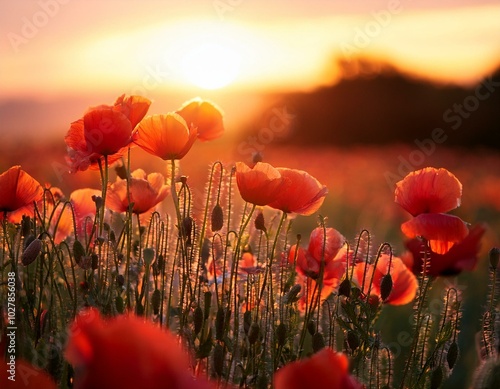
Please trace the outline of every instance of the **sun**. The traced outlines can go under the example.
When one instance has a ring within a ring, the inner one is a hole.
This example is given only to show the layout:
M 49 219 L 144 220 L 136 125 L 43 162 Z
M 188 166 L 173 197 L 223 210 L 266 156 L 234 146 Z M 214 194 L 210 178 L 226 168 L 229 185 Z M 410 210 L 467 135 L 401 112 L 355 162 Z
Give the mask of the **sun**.
M 216 42 L 205 42 L 190 48 L 181 60 L 181 74 L 186 81 L 201 88 L 210 90 L 222 88 L 230 84 L 238 77 L 241 64 L 239 53 L 229 46 Z

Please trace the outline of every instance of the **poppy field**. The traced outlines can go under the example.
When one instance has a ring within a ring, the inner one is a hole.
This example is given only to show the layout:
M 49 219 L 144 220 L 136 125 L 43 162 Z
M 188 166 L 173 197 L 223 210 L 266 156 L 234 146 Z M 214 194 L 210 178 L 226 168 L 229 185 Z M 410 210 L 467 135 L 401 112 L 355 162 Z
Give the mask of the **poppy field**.
M 462 168 L 421 166 L 396 177 L 397 163 L 384 175 L 370 175 L 368 165 L 365 176 L 351 181 L 353 161 L 344 154 L 327 152 L 300 158 L 300 150 L 281 152 L 268 160 L 258 153 L 249 161 L 204 160 L 202 149 L 225 134 L 223 111 L 215 103 L 197 98 L 168 113 L 147 116 L 151 101 L 143 97 L 122 95 L 112 104 L 89 107 L 81 118 L 75 118 L 65 136 L 67 169 L 76 182 L 82 173 L 98 176 L 100 188 L 78 187 L 68 195 L 56 185 L 39 181 L 17 163 L 0 174 L 0 283 L 1 387 L 34 388 L 259 388 L 296 389 L 316 385 L 327 388 L 446 388 L 461 384 L 479 388 L 498 388 L 500 383 L 497 265 L 500 258 L 498 245 L 500 181 L 493 173 L 475 174 Z M 140 148 L 152 162 L 136 169 L 134 152 Z M 197 171 L 182 168 L 195 146 Z M 479 301 L 471 303 L 466 293 Z

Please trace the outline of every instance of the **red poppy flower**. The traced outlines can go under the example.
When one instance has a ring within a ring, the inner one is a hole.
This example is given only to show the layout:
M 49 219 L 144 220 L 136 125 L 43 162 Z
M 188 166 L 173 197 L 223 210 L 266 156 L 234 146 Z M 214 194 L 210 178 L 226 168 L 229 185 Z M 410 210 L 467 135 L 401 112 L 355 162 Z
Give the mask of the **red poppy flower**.
M 1 359 L 2 363 L 2 369 L 0 369 L 0 382 L 4 382 L 2 388 L 13 389 L 56 389 L 57 386 L 49 374 L 37 367 L 18 357 L 15 360 L 14 371 L 17 372 L 15 381 L 9 380 L 10 375 L 9 370 L 10 366 L 7 360 Z
M 80 314 L 70 328 L 69 340 L 65 352 L 66 359 L 74 366 L 76 375 L 74 384 L 76 389 L 99 388 L 179 388 L 194 389 L 211 388 L 210 384 L 201 377 L 195 380 L 189 370 L 189 361 L 187 356 L 181 348 L 176 337 L 154 325 L 134 316 L 120 316 L 107 320 L 103 320 L 95 309 L 90 309 Z
M 421 214 L 402 224 L 401 228 L 403 232 L 407 237 L 412 238 L 419 236 L 423 237 L 428 240 L 432 251 L 438 254 L 445 254 L 455 243 L 459 242 L 465 238 L 469 232 L 466 223 L 459 218 L 455 216 L 444 214 Z
M 20 166 L 13 166 L 5 172 L 0 175 L 0 220 L 2 220 L 6 214 L 10 222 L 17 223 L 21 221 L 23 215 L 33 216 L 34 210 L 34 203 L 42 199 L 43 193 L 43 189 L 39 182 L 38 182 L 26 172 L 22 170 Z
M 462 186 L 460 182 L 452 173 L 447 170 L 442 168 L 438 169 L 429 167 L 408 174 L 403 180 L 396 183 L 395 200 L 404 209 L 414 216 L 425 213 L 444 213 L 459 207 L 462 193 Z
M 470 229 L 469 233 L 463 240 L 451 247 L 451 249 L 443 254 L 438 254 L 432 251 L 428 253 L 426 273 L 431 276 L 441 276 L 456 275 L 464 271 L 470 271 L 474 270 L 478 260 L 481 239 L 485 232 L 485 225 L 477 225 Z M 420 239 L 415 238 L 404 243 L 409 251 L 402 257 L 407 266 L 416 274 L 422 273 L 423 259 L 423 251 L 425 247 Z
M 187 102 L 178 110 L 175 112 L 184 118 L 189 127 L 193 126 L 197 128 L 198 138 L 202 141 L 209 141 L 220 137 L 224 132 L 223 120 L 221 110 L 216 105 L 211 102 L 203 100 L 200 98 L 196 98 Z
M 384 276 L 388 273 L 389 267 L 389 263 L 391 263 L 390 273 L 392 280 L 392 288 L 389 295 L 384 302 L 391 305 L 404 305 L 413 301 L 416 295 L 418 288 L 418 281 L 416 277 L 400 258 L 395 256 L 392 257 L 392 262 L 390 262 L 390 256 L 386 254 L 382 254 L 378 259 L 376 268 L 371 264 L 364 262 L 356 264 L 354 275 L 356 283 L 361 287 L 363 283 L 363 277 L 365 276 L 364 288 L 363 292 L 369 296 L 374 295 L 381 298 L 381 283 Z M 372 278 L 371 289 L 369 291 L 370 284 Z
M 293 263 L 294 258 L 296 258 L 297 271 L 302 275 L 316 279 L 318 279 L 322 260 L 324 263 L 324 280 L 340 279 L 345 269 L 345 259 L 342 250 L 346 240 L 338 231 L 332 228 L 326 228 L 326 239 L 323 227 L 317 227 L 311 233 L 307 251 L 299 247 L 296 254 L 297 247 L 295 245 L 290 248 L 289 255 L 289 262 Z
M 237 184 L 241 197 L 249 203 L 261 206 L 267 205 L 276 199 L 280 191 L 283 190 L 283 181 L 281 175 L 277 169 L 267 163 L 258 162 L 253 168 L 248 167 L 245 163 L 237 162 L 236 165 L 236 178 Z
M 91 234 L 93 222 L 96 215 L 96 205 L 92 198 L 96 196 L 101 196 L 101 190 L 86 188 L 76 190 L 71 193 L 69 200 L 72 205 L 75 217 L 77 231 L 76 232 L 78 237 L 87 236 Z
M 438 254 L 444 254 L 456 243 L 462 240 L 468 233 L 467 225 L 458 217 L 444 214 L 443 212 L 447 212 L 459 206 L 462 190 L 462 185 L 454 175 L 445 169 L 437 169 L 428 167 L 411 173 L 396 185 L 395 196 L 395 201 L 415 217 L 409 221 L 404 223 L 401 227 L 404 234 L 410 238 L 418 236 L 422 237 L 429 241 L 431 249 Z
M 326 187 L 319 183 L 319 181 L 304 171 L 285 168 L 276 168 L 283 178 L 284 184 L 277 198 L 268 205 L 287 213 L 295 213 L 303 215 L 310 215 L 318 210 L 322 204 L 328 191 Z
M 133 212 L 137 214 L 143 214 L 150 210 L 162 201 L 169 194 L 169 189 L 165 182 L 165 178 L 159 173 L 154 173 L 147 175 L 142 169 L 138 169 L 131 173 L 129 184 L 129 190 L 130 202 L 133 203 Z M 127 211 L 129 206 L 127 188 L 127 180 L 117 178 L 116 182 L 109 186 L 106 201 L 106 205 L 114 211 L 121 213 Z
M 179 115 L 175 113 L 170 113 L 166 114 L 159 114 L 147 117 L 140 122 L 134 134 L 134 143 L 141 147 L 146 151 L 165 160 L 181 159 L 190 149 L 197 137 L 197 130 L 193 127 L 189 128 L 183 118 Z
M 331 348 L 324 348 L 309 358 L 290 363 L 286 365 L 275 373 L 274 378 L 275 389 L 301 389 L 313 386 L 322 388 L 337 389 L 362 389 L 365 387 L 358 382 L 355 378 L 349 375 L 348 362 L 347 356 L 341 353 L 334 352 Z
M 263 270 L 262 269 L 257 260 L 257 257 L 250 252 L 244 252 L 239 262 L 238 267 L 240 273 L 251 274 L 255 274 L 259 273 Z
M 72 123 L 65 137 L 65 141 L 68 148 L 68 155 L 67 159 L 72 172 L 83 171 L 89 168 L 98 168 L 98 162 L 106 155 L 110 164 L 116 161 L 121 157 L 132 140 L 131 135 L 135 126 L 144 116 L 150 104 L 149 100 L 139 96 L 126 97 L 122 95 L 116 101 L 114 106 L 102 105 L 90 108 L 82 118 Z

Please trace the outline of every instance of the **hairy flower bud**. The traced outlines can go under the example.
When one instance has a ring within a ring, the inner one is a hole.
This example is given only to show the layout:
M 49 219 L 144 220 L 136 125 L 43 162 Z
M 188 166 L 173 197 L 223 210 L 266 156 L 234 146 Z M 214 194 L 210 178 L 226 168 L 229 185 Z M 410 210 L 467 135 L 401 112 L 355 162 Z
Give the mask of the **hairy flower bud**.
M 212 210 L 211 219 L 211 228 L 212 232 L 216 232 L 222 229 L 223 227 L 223 210 L 219 203 L 218 202 Z
M 40 239 L 34 239 L 27 247 L 24 251 L 21 258 L 23 266 L 27 266 L 30 264 L 35 261 L 40 252 L 42 247 L 42 243 Z
M 489 252 L 489 258 L 491 267 L 495 270 L 497 268 L 500 258 L 500 249 L 496 247 L 493 247 Z
M 265 226 L 265 222 L 263 213 L 261 212 L 259 212 L 254 221 L 254 225 L 256 229 L 265 232 L 263 233 L 267 232 L 267 230 Z
M 382 279 L 380 287 L 380 291 L 381 295 L 380 296 L 383 302 L 384 301 L 389 297 L 389 296 L 392 290 L 393 286 L 392 276 L 388 273 L 382 278 Z

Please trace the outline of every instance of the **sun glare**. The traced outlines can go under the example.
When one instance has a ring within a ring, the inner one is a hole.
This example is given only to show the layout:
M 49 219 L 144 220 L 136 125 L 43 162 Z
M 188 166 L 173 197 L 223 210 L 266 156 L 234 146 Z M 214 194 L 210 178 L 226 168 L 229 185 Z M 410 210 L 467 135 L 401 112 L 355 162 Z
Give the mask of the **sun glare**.
M 218 89 L 226 86 L 236 79 L 240 70 L 241 60 L 238 53 L 227 46 L 213 42 L 211 43 L 203 43 L 197 46 L 191 48 L 181 60 L 181 72 L 183 77 L 190 83 L 196 86 L 206 89 Z

